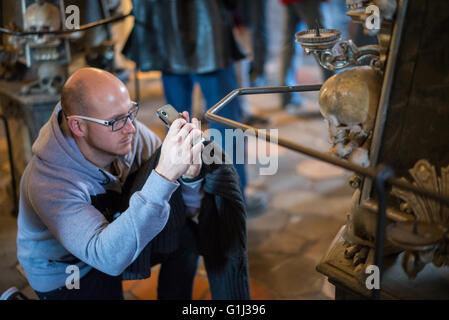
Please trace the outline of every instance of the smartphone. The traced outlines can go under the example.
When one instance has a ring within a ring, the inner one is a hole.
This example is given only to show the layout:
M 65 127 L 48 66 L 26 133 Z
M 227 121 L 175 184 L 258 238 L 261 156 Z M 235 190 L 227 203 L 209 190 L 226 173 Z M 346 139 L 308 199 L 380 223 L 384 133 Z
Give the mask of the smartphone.
M 156 113 L 157 115 L 167 127 L 168 128 L 170 128 L 171 124 L 177 119 L 182 117 L 182 116 L 172 105 L 168 104 L 157 109 Z M 205 143 L 207 141 L 206 140 L 202 135 L 198 140 L 193 142 L 192 145 L 194 145 L 199 142 Z
M 157 115 L 165 125 L 166 125 L 168 129 L 174 121 L 182 116 L 172 105 L 168 104 L 157 109 L 156 113 Z

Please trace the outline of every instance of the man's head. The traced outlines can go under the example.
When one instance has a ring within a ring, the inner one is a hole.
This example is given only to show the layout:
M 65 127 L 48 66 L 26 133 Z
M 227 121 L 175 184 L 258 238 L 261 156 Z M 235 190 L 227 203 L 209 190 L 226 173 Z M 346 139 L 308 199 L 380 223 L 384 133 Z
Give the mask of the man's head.
M 79 116 L 111 121 L 127 115 L 133 105 L 126 87 L 117 77 L 103 70 L 92 68 L 82 68 L 74 73 L 66 82 L 62 90 L 61 103 L 64 114 L 67 118 L 67 123 L 70 130 L 84 155 L 90 160 L 97 164 L 107 162 L 117 156 L 124 155 L 131 151 L 132 141 L 136 130 L 129 118 L 122 130 L 112 131 L 112 127 L 78 117 Z

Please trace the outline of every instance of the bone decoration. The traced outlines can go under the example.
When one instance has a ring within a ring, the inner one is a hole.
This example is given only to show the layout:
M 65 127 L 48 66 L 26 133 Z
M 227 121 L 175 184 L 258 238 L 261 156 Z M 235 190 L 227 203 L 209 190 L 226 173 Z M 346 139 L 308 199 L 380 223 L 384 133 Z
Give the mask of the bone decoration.
M 434 224 L 438 224 L 449 228 L 449 208 L 442 205 L 437 201 L 408 192 L 398 188 L 393 187 L 392 192 L 393 195 L 401 199 L 404 203 L 401 207 L 402 209 L 411 211 L 415 216 L 417 221 Z M 409 172 L 413 179 L 413 184 L 418 187 L 429 190 L 434 190 L 442 196 L 449 197 L 449 166 L 441 169 L 441 176 L 438 176 L 435 167 L 426 160 L 422 159 L 417 162 L 414 167 L 409 170 Z M 401 178 L 401 180 L 408 182 L 406 178 Z
M 432 262 L 437 267 L 449 265 L 449 243 L 447 235 L 449 224 L 449 208 L 441 204 L 437 201 L 394 187 L 391 193 L 403 201 L 400 207 L 403 210 L 412 213 L 415 217 L 415 221 L 413 226 L 407 226 L 411 231 L 403 235 L 397 234 L 397 230 L 406 229 L 407 225 L 399 223 L 391 226 L 386 235 L 391 239 L 396 239 L 396 243 L 400 243 L 402 248 L 406 249 L 402 259 L 402 267 L 410 279 L 414 279 L 420 271 L 424 268 L 426 264 Z M 437 174 L 436 168 L 425 159 L 421 159 L 409 171 L 415 186 L 429 190 L 433 190 L 444 197 L 449 197 L 449 166 L 441 168 L 441 176 Z M 421 249 L 416 243 L 427 241 L 433 237 L 436 239 L 429 241 L 430 245 Z M 402 181 L 408 182 L 406 178 L 401 178 Z
M 61 19 L 60 12 L 58 7 L 48 2 L 42 1 L 44 2 L 37 2 L 29 6 L 26 10 L 24 19 L 24 23 L 25 31 L 55 31 L 60 30 L 61 26 Z M 32 37 L 32 41 L 34 45 L 38 46 L 52 42 L 54 44 L 59 44 L 60 40 L 50 35 L 36 35 Z
M 50 62 L 48 63 L 43 63 L 39 65 L 38 74 L 38 80 L 27 85 L 22 87 L 21 94 L 48 94 L 55 95 L 60 93 L 62 89 L 64 83 L 67 77 L 67 71 L 65 66 L 55 63 Z

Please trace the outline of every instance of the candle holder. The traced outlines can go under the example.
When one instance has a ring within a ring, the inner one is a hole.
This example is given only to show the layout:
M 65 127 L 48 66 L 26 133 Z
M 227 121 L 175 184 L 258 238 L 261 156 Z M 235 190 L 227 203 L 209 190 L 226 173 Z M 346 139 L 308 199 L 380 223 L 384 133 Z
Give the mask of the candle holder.
M 380 68 L 379 62 L 380 52 L 378 45 L 370 45 L 358 47 L 351 40 L 341 41 L 341 31 L 334 29 L 315 28 L 317 29 L 310 29 L 296 33 L 296 42 L 302 46 L 306 54 L 313 54 L 318 63 L 323 67 L 332 71 L 343 69 L 347 67 L 361 64 L 368 59 L 370 60 L 370 65 L 376 69 Z

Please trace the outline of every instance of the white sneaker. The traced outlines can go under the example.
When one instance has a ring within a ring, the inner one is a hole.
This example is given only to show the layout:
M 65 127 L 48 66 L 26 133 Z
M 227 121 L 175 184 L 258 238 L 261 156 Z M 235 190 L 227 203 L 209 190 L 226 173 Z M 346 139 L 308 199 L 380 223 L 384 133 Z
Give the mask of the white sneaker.
M 29 300 L 26 296 L 21 293 L 16 287 L 12 287 L 8 289 L 0 296 L 0 300 Z

